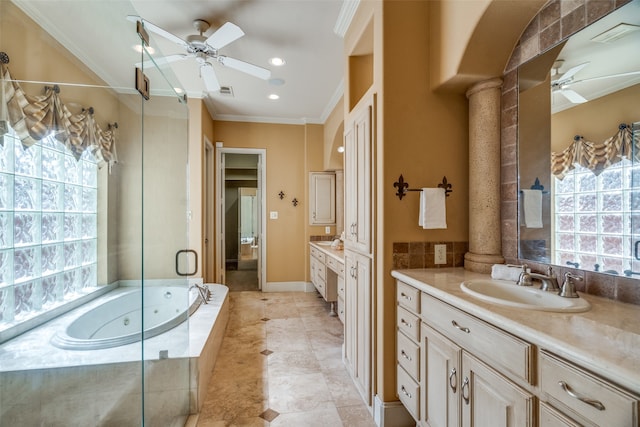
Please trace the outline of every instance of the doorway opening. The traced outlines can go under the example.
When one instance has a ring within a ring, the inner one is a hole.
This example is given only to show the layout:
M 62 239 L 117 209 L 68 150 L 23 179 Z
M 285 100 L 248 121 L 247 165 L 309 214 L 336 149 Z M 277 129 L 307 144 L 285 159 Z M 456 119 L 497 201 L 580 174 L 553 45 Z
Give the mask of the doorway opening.
M 218 156 L 219 190 L 217 195 L 219 203 L 217 226 L 218 230 L 217 270 L 219 274 L 218 280 L 228 286 L 231 291 L 261 290 L 265 275 L 265 210 L 263 197 L 266 174 L 263 167 L 265 154 L 264 150 L 246 149 L 237 149 L 218 147 Z

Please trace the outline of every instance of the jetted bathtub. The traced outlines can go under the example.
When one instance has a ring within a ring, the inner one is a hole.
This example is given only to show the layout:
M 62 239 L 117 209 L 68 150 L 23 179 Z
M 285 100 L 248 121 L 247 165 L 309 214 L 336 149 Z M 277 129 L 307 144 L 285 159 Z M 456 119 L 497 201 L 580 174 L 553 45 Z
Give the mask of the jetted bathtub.
M 110 299 L 79 316 L 68 324 L 64 330 L 56 331 L 50 342 L 58 348 L 73 350 L 91 350 L 109 348 L 132 343 L 158 335 L 171 329 L 185 321 L 203 302 L 197 289 L 193 288 L 189 290 L 185 287 L 171 286 L 148 286 L 143 289 L 135 288 Z M 221 293 L 212 292 L 213 299 L 209 304 L 216 304 L 216 295 Z M 144 296 L 144 307 L 141 306 Z M 144 332 L 140 333 L 144 324 Z

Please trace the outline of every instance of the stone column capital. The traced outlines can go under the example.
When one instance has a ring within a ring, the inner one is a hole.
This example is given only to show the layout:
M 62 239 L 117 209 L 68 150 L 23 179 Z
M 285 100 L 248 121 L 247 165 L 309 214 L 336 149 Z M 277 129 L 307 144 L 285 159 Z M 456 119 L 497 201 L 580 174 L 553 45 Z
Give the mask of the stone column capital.
M 479 92 L 490 89 L 499 88 L 502 86 L 503 82 L 502 78 L 497 77 L 475 83 L 468 89 L 466 93 L 466 97 L 469 98 L 473 95 Z

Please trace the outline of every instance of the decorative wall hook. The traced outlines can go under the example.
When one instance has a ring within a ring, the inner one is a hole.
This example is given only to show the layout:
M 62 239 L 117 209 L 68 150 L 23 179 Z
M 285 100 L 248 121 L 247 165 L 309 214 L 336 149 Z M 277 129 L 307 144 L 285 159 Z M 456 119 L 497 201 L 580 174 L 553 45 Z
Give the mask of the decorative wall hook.
M 292 201 L 293 206 L 296 207 L 298 204 L 299 203 L 297 199 L 295 197 Z
M 393 184 L 397 190 L 395 195 L 399 197 L 401 201 L 408 191 L 417 192 L 423 191 L 420 189 L 415 189 L 409 188 L 409 183 L 405 182 L 402 173 L 399 177 L 398 181 Z M 452 184 L 448 182 L 446 176 L 443 176 L 443 181 L 436 186 L 439 188 L 443 188 L 445 191 L 445 195 L 447 198 L 452 191 Z
M 281 200 L 285 197 L 285 193 L 282 191 L 281 190 L 278 194 L 278 195 Z

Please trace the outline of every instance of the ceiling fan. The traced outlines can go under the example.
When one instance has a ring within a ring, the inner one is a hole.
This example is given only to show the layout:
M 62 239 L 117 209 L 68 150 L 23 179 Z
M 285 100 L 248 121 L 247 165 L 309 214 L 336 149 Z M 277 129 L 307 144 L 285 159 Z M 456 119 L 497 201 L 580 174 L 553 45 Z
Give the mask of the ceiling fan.
M 220 90 L 220 85 L 215 73 L 212 62 L 217 62 L 225 66 L 265 80 L 270 78 L 271 72 L 267 69 L 236 59 L 220 54 L 220 49 L 243 36 L 244 32 L 235 24 L 228 22 L 221 27 L 208 37 L 203 35 L 211 26 L 207 21 L 200 19 L 193 20 L 193 25 L 199 34 L 190 35 L 184 40 L 179 37 L 136 15 L 130 15 L 126 18 L 133 22 L 140 21 L 146 29 L 175 43 L 182 47 L 187 53 L 170 55 L 141 63 L 144 67 L 153 67 L 190 58 L 194 58 L 200 66 L 200 74 L 208 92 L 214 92 Z
M 563 66 L 564 60 L 560 59 L 555 61 L 551 71 L 552 80 L 551 81 L 551 85 L 552 93 L 559 93 L 572 103 L 577 104 L 587 102 L 586 98 L 570 88 L 570 86 L 578 83 L 620 77 L 624 77 L 636 75 L 640 75 L 640 71 L 634 71 L 623 73 L 619 73 L 576 80 L 575 75 L 591 63 L 587 62 L 573 67 L 563 74 L 560 75 L 559 69 Z

